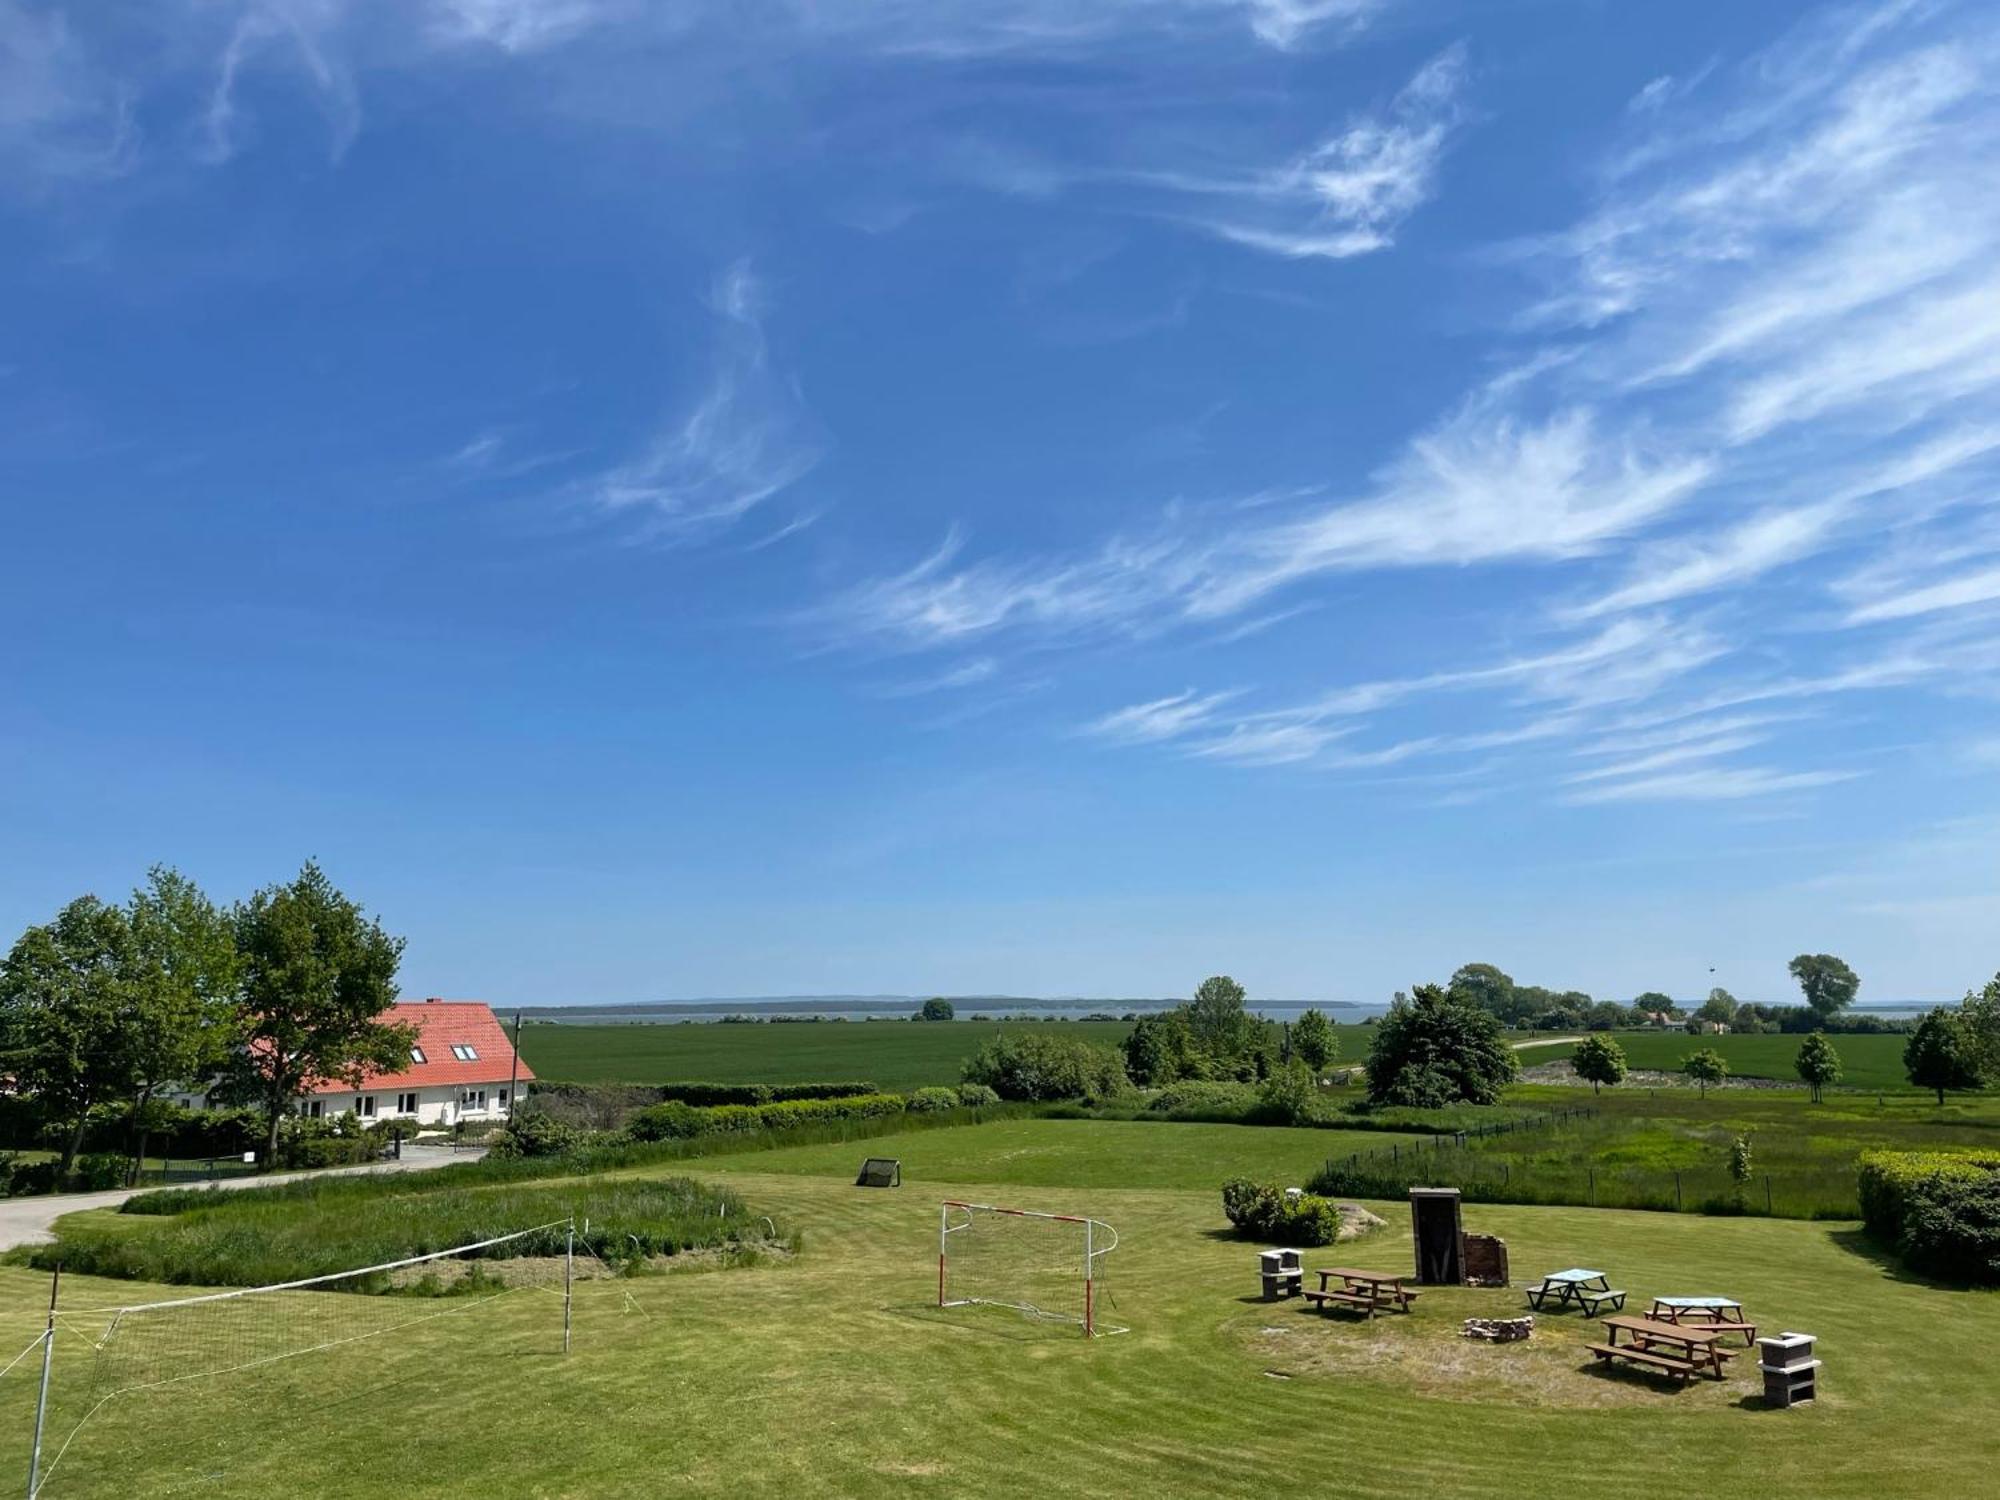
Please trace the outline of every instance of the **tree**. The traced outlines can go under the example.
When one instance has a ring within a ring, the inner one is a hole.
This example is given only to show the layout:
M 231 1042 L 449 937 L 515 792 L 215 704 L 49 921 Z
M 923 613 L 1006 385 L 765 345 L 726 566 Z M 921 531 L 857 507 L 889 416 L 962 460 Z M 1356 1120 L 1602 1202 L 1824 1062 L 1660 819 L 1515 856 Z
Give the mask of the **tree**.
M 2000 976 L 1996 976 L 1979 991 L 1967 993 L 1960 1007 L 1960 1023 L 1967 1049 L 1983 1084 L 1990 1085 L 2000 1081 Z
M 1584 1022 L 1591 1031 L 1609 1031 L 1625 1024 L 1628 1018 L 1627 1009 L 1617 1002 L 1608 1000 L 1593 1003 L 1585 1013 Z
M 1482 963 L 1469 963 L 1461 966 L 1451 975 L 1446 987 L 1452 995 L 1504 1020 L 1516 1020 L 1515 1009 L 1516 986 L 1511 977 L 1492 964 Z
M 1939 1007 L 1925 1014 L 1905 1045 L 1904 1058 L 1906 1073 L 1913 1086 L 1935 1090 L 1938 1105 L 1943 1106 L 1945 1091 L 1977 1088 L 1981 1080 L 1976 1057 L 1958 1015 Z
M 58 1172 L 67 1178 L 80 1149 L 91 1107 L 127 1096 L 132 1080 L 131 924 L 124 910 L 86 895 L 68 903 L 49 924 L 27 928 L 0 966 L 0 1057 L 19 1091 L 34 1096 L 48 1120 L 65 1128 Z
M 941 997 L 934 997 L 925 1001 L 918 1012 L 918 1019 L 925 1021 L 951 1021 L 956 1013 L 951 1002 Z
M 1174 1010 L 1140 1017 L 1124 1042 L 1125 1067 L 1132 1080 L 1143 1087 L 1160 1087 L 1185 1079 L 1198 1079 L 1208 1077 L 1207 1061 L 1196 1045 L 1186 1019 L 1185 1006 Z
M 1496 1016 L 1436 985 L 1415 986 L 1408 1001 L 1399 999 L 1377 1025 L 1367 1065 L 1370 1100 L 1375 1103 L 1436 1107 L 1458 1102 L 1495 1103 L 1502 1088 L 1519 1074 L 1518 1058 L 1506 1042 Z
M 1301 1014 L 1292 1035 L 1292 1045 L 1296 1056 L 1317 1077 L 1338 1054 L 1338 1037 L 1328 1017 L 1316 1008 L 1309 1008 Z
M 1689 1078 L 1697 1083 L 1701 1097 L 1705 1098 L 1706 1088 L 1712 1084 L 1720 1084 L 1728 1075 L 1728 1064 L 1720 1053 L 1711 1048 L 1703 1048 L 1682 1059 L 1682 1070 Z
M 1750 1136 L 1747 1132 L 1738 1135 L 1732 1140 L 1729 1156 L 1729 1171 L 1736 1188 L 1737 1199 L 1740 1206 L 1754 1171 L 1754 1161 Z
M 1117 1052 L 1108 1047 L 1048 1031 L 997 1034 L 961 1067 L 963 1081 L 991 1088 L 1004 1099 L 1036 1101 L 1110 1097 L 1129 1089 L 1129 1080 Z
M 1844 961 L 1830 954 L 1800 954 L 1789 961 L 1788 970 L 1800 986 L 1806 1005 L 1823 1025 L 1842 1009 L 1853 1002 L 1860 986 L 1860 979 Z
M 1663 992 L 1649 991 L 1636 996 L 1631 1003 L 1632 1011 L 1646 1017 L 1656 1014 L 1672 1019 L 1678 1013 L 1678 1009 L 1671 997 Z
M 1252 1047 L 1257 1023 L 1246 1012 L 1244 987 L 1228 976 L 1219 975 L 1203 980 L 1186 1010 L 1186 1022 L 1197 1046 L 1209 1057 L 1218 1070 L 1227 1071 Z
M 194 883 L 171 868 L 155 866 L 129 903 L 132 1089 L 131 1138 L 135 1169 L 144 1156 L 147 1108 L 156 1093 L 169 1084 L 204 1084 L 224 1067 L 240 1034 L 235 997 L 237 958 L 232 923 Z
M 1720 986 L 1711 989 L 1696 1015 L 1703 1021 L 1725 1024 L 1733 1024 L 1741 1005 L 1730 992 Z
M 1628 1066 L 1626 1056 L 1617 1041 L 1606 1035 L 1592 1034 L 1578 1043 L 1572 1055 L 1572 1067 L 1577 1076 L 1592 1082 L 1594 1094 L 1600 1092 L 1603 1084 L 1616 1085 L 1627 1076 Z
M 1810 1086 L 1812 1103 L 1821 1103 L 1823 1087 L 1839 1081 L 1842 1076 L 1842 1064 L 1837 1052 L 1822 1032 L 1813 1032 L 1801 1045 L 1795 1059 L 1795 1069 L 1799 1077 Z
M 245 1043 L 235 1054 L 230 1092 L 259 1105 L 267 1120 L 264 1166 L 274 1161 L 281 1123 L 295 1100 L 314 1086 L 335 1081 L 358 1087 L 369 1068 L 391 1072 L 406 1066 L 416 1029 L 379 1020 L 396 998 L 395 976 L 404 945 L 337 890 L 315 863 L 308 861 L 294 881 L 261 890 L 231 913 L 239 952 Z

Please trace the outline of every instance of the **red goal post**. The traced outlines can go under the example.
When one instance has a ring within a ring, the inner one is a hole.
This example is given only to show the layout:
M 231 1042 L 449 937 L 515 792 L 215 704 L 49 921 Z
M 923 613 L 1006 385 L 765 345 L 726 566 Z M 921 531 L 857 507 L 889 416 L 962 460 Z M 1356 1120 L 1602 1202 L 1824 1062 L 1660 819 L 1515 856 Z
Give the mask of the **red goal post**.
M 1079 1323 L 1087 1336 L 1126 1332 L 1125 1328 L 1105 1325 L 1100 1317 L 1106 1257 L 1118 1246 L 1119 1236 L 1109 1224 L 1088 1216 L 1052 1213 L 946 1199 L 939 1206 L 938 1307 L 943 1308 L 972 1305 L 1002 1306 L 1030 1316 Z

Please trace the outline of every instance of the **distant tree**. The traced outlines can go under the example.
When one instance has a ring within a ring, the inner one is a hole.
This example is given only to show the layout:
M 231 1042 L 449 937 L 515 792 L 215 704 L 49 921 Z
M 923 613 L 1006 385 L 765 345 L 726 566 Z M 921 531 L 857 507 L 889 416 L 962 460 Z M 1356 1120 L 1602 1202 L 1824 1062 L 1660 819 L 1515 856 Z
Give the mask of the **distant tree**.
M 1839 1081 L 1842 1076 L 1842 1064 L 1837 1052 L 1823 1033 L 1813 1032 L 1801 1045 L 1795 1059 L 1795 1070 L 1800 1078 L 1809 1085 L 1812 1102 L 1821 1103 L 1823 1087 Z
M 1625 1025 L 1628 1019 L 1627 1009 L 1617 1002 L 1608 1000 L 1593 1003 L 1584 1015 L 1585 1024 L 1591 1031 L 1609 1031 Z
M 1451 975 L 1446 987 L 1452 995 L 1504 1020 L 1515 1020 L 1515 985 L 1512 978 L 1490 963 L 1469 963 L 1461 966 Z
M 1518 1058 L 1506 1042 L 1499 1021 L 1492 1014 L 1436 985 L 1416 985 L 1408 1002 L 1399 1000 L 1377 1024 L 1367 1067 L 1370 1099 L 1379 1104 L 1437 1107 L 1459 1102 L 1486 1104 L 1496 1102 L 1503 1087 L 1519 1074 Z
M 1828 1022 L 1840 1011 L 1853 1002 L 1860 986 L 1860 979 L 1844 961 L 1830 954 L 1800 954 L 1792 959 L 1787 968 L 1799 985 L 1806 1004 L 1822 1024 Z
M 296 1099 L 314 1086 L 335 1081 L 358 1086 L 369 1067 L 391 1072 L 407 1066 L 416 1028 L 382 1022 L 381 1016 L 396 999 L 395 977 L 404 945 L 335 888 L 316 864 L 309 861 L 291 883 L 261 889 L 232 913 L 241 967 L 241 999 L 245 1014 L 245 1045 L 237 1051 L 227 1091 L 262 1108 L 267 1124 L 263 1161 L 267 1168 L 275 1158 L 281 1123 Z
M 1696 1013 L 1700 1020 L 1722 1024 L 1733 1024 L 1741 1005 L 1730 992 L 1720 987 L 1714 987 L 1710 992 Z
M 1925 1014 L 1907 1042 L 1903 1053 L 1907 1077 L 1914 1086 L 1935 1090 L 1938 1105 L 1943 1105 L 1945 1091 L 1978 1088 L 1981 1078 L 1974 1049 L 1970 1046 L 1959 1016 L 1940 1007 Z
M 15 1089 L 36 1099 L 46 1119 L 64 1129 L 58 1172 L 66 1178 L 74 1167 L 92 1106 L 129 1097 L 133 1078 L 132 1051 L 131 927 L 126 912 L 91 895 L 71 900 L 49 924 L 27 928 L 0 966 L 0 1063 L 12 1076 Z
M 169 867 L 155 866 L 129 903 L 131 1012 L 129 1018 L 133 1097 L 131 1131 L 135 1170 L 144 1157 L 148 1105 L 161 1090 L 176 1084 L 204 1086 L 224 1068 L 242 1032 L 236 1003 L 237 957 L 234 931 L 228 918 L 191 880 Z
M 1030 1031 L 1018 1033 L 1003 1032 L 989 1040 L 962 1068 L 963 1082 L 987 1086 L 1004 1099 L 1034 1101 L 1108 1097 L 1128 1090 L 1130 1083 L 1120 1055 L 1111 1048 L 1054 1032 Z
M 1162 1087 L 1184 1079 L 1202 1079 L 1209 1076 L 1206 1058 L 1196 1044 L 1182 1007 L 1169 1011 L 1140 1017 L 1124 1042 L 1125 1067 L 1132 1081 L 1143 1087 Z
M 1246 1009 L 1244 988 L 1227 975 L 1217 975 L 1203 980 L 1186 1010 L 1186 1022 L 1198 1047 L 1206 1054 L 1217 1071 L 1231 1072 L 1254 1047 L 1258 1026 Z
M 1700 1096 L 1704 1098 L 1708 1086 L 1721 1083 L 1728 1075 L 1728 1064 L 1720 1053 L 1711 1048 L 1703 1048 L 1682 1059 L 1682 1071 L 1698 1085 Z
M 1690 1035 L 1701 1035 L 1703 1030 L 1703 1022 L 1699 1014 L 1689 1014 L 1683 1022 L 1683 1030 Z
M 1257 1118 L 1267 1123 L 1295 1126 L 1310 1125 L 1320 1118 L 1320 1093 L 1313 1073 L 1302 1061 L 1273 1070 L 1258 1088 Z
M 1316 1008 L 1310 1008 L 1303 1012 L 1292 1032 L 1291 1043 L 1294 1054 L 1315 1076 L 1319 1076 L 1338 1054 L 1338 1037 L 1328 1017 Z
M 1576 1075 L 1592 1083 L 1594 1094 L 1600 1092 L 1603 1084 L 1616 1085 L 1626 1077 L 1628 1070 L 1627 1060 L 1620 1043 L 1608 1036 L 1594 1033 L 1578 1043 L 1572 1055 L 1572 1067 Z
M 934 997 L 925 1001 L 918 1012 L 918 1019 L 925 1021 L 951 1021 L 956 1013 L 951 1002 L 941 997 Z
M 1647 1014 L 1664 1014 L 1671 1020 L 1678 1012 L 1678 1008 L 1670 996 L 1662 992 L 1648 991 L 1636 996 L 1631 1003 L 1632 1012 Z

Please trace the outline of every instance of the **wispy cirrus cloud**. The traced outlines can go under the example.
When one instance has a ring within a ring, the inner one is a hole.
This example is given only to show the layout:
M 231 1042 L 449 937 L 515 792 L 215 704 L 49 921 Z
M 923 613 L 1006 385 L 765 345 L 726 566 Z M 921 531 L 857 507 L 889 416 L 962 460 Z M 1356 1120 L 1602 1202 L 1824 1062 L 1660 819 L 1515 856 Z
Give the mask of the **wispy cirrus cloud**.
M 718 343 L 706 389 L 691 407 L 669 419 L 639 455 L 572 484 L 570 497 L 603 513 L 629 520 L 638 539 L 673 542 L 693 540 L 729 527 L 803 478 L 817 463 L 823 451 L 802 396 L 793 382 L 772 370 L 763 328 L 765 290 L 747 262 L 738 262 L 717 278 L 709 302 L 718 322 Z

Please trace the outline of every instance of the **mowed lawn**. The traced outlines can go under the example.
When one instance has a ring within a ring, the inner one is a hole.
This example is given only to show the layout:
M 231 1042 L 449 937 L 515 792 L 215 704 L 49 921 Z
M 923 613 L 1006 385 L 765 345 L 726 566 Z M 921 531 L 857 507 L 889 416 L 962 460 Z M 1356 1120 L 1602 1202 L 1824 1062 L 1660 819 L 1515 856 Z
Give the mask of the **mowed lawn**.
M 1598 1330 L 1575 1316 L 1543 1316 L 1532 1342 L 1497 1349 L 1455 1337 L 1461 1317 L 1521 1310 L 1519 1290 L 1432 1290 L 1413 1317 L 1352 1321 L 1256 1300 L 1253 1248 L 1226 1233 L 1213 1184 L 1257 1154 L 1212 1127 L 1040 1121 L 1065 1152 L 1095 1136 L 1099 1149 L 1068 1158 L 1079 1175 L 1146 1157 L 1177 1161 L 1183 1187 L 1075 1186 L 1060 1200 L 1113 1223 L 1122 1241 L 1107 1277 L 1111 1314 L 1133 1331 L 1096 1342 L 998 1310 L 934 1308 L 937 1197 L 1006 1201 L 1024 1183 L 988 1175 L 1010 1160 L 987 1127 L 927 1136 L 922 1181 L 896 1191 L 852 1188 L 847 1161 L 828 1161 L 826 1173 L 728 1171 L 731 1186 L 806 1232 L 794 1263 L 580 1286 L 573 1355 L 557 1354 L 559 1305 L 551 1294 L 523 1291 L 372 1341 L 112 1403 L 61 1461 L 48 1499 L 169 1495 L 464 1496 L 985 1496 L 1562 1497 L 1727 1489 L 1803 1499 L 1986 1494 L 2000 1448 L 1988 1411 L 2000 1380 L 2000 1295 L 1935 1288 L 1889 1270 L 1843 1225 L 1548 1208 L 1468 1207 L 1468 1227 L 1505 1237 L 1518 1279 L 1563 1265 L 1601 1266 L 1639 1302 L 1660 1293 L 1735 1295 L 1766 1326 L 1816 1332 L 1826 1364 L 1821 1402 L 1789 1413 L 1761 1409 L 1751 1359 L 1684 1391 L 1596 1371 L 1582 1347 Z M 1405 1206 L 1381 1203 L 1390 1227 L 1363 1243 L 1308 1255 L 1313 1262 L 1400 1269 L 1411 1259 Z M 32 1360 L 0 1378 L 0 1462 L 24 1472 Z M 48 1289 L 45 1277 L 0 1269 L 0 1326 L 26 1344 Z M 89 1360 L 79 1340 L 64 1341 L 58 1403 L 72 1413 Z M 140 1288 L 79 1278 L 64 1283 L 67 1305 L 128 1299 Z M 1160 1134 L 1180 1130 L 1203 1147 L 1183 1154 Z
M 1752 1034 L 1697 1037 L 1675 1030 L 1612 1033 L 1633 1068 L 1677 1072 L 1687 1054 L 1710 1047 L 1722 1055 L 1734 1076 L 1779 1079 L 1802 1088 L 1793 1063 L 1805 1037 L 1795 1034 Z M 1890 1034 L 1855 1034 L 1830 1037 L 1843 1065 L 1842 1088 L 1901 1091 L 1910 1089 L 1901 1060 L 1907 1037 Z M 1522 1056 L 1524 1067 L 1571 1057 L 1573 1045 L 1530 1048 Z
M 620 1024 L 604 1025 L 549 1023 L 524 1026 L 520 1053 L 541 1078 L 566 1081 L 651 1083 L 673 1081 L 772 1083 L 868 1080 L 891 1092 L 959 1082 L 962 1063 L 998 1031 L 1046 1030 L 1107 1045 L 1120 1045 L 1132 1028 L 1127 1022 L 1060 1021 L 954 1022 L 873 1021 L 864 1022 Z M 1351 1061 L 1364 1057 L 1372 1027 L 1337 1026 L 1342 1057 Z

